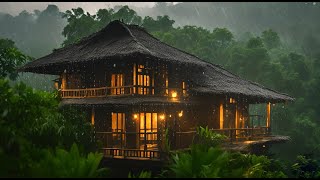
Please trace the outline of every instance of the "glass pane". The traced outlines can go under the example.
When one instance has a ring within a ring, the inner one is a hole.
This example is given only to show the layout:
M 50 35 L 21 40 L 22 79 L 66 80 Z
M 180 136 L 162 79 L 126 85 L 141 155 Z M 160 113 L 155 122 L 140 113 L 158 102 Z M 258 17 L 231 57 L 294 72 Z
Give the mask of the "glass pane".
M 112 130 L 118 129 L 117 128 L 117 114 L 116 113 L 112 113 Z
M 146 113 L 146 128 L 147 130 L 151 130 L 151 113 Z M 151 132 L 149 131 L 148 131 L 146 132 Z
M 144 123 L 145 125 L 144 121 L 145 117 L 144 119 L 144 113 L 140 113 L 140 129 L 144 129 L 145 128 Z
M 152 113 L 153 116 L 152 120 L 152 124 L 153 132 L 157 132 L 157 113 Z
M 122 125 L 122 113 L 117 113 L 118 115 L 118 122 L 117 129 L 121 129 Z

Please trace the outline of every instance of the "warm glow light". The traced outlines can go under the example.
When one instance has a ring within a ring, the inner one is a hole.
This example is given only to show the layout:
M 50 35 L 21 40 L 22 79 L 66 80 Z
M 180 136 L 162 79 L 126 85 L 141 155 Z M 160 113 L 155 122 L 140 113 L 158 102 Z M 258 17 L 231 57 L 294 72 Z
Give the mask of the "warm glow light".
M 164 116 L 163 114 L 158 117 L 162 120 L 166 119 L 165 118 L 165 114 Z
M 177 97 L 177 92 L 173 91 L 172 94 L 173 99 L 174 98 Z
M 172 117 L 170 113 L 169 117 Z
M 234 98 L 230 98 L 229 100 L 230 104 L 235 103 L 236 102 Z
M 178 114 L 180 118 L 181 117 L 183 116 L 183 111 L 182 111 Z
M 138 117 L 138 115 L 136 114 L 134 114 L 134 119 L 137 119 Z

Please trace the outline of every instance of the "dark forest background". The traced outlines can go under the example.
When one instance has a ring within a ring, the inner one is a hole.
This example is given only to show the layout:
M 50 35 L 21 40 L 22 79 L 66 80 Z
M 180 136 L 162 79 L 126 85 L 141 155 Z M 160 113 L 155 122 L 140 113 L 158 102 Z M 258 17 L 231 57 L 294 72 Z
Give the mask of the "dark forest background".
M 272 130 L 274 134 L 287 135 L 291 137 L 291 141 L 281 145 L 274 145 L 271 151 L 274 157 L 292 161 L 300 154 L 311 156 L 315 159 L 320 159 L 320 118 L 320 48 L 320 24 L 318 20 L 320 16 L 320 3 L 293 2 L 289 3 L 281 2 L 250 3 L 195 2 L 191 3 L 179 3 L 175 5 L 168 3 L 158 3 L 152 8 L 131 8 L 127 6 L 117 6 L 112 9 L 99 9 L 96 14 L 89 14 L 83 9 L 77 7 L 62 13 L 56 5 L 50 5 L 43 11 L 36 10 L 32 12 L 23 11 L 17 16 L 0 13 L 0 45 L 3 47 L 9 44 L 32 58 L 38 58 L 52 52 L 53 50 L 75 42 L 103 28 L 112 20 L 120 19 L 129 24 L 137 24 L 145 28 L 149 32 L 162 41 L 199 57 L 206 61 L 217 64 L 244 78 L 261 84 L 265 86 L 288 94 L 296 99 L 293 103 L 285 104 L 278 104 L 272 107 Z M 35 89 L 53 91 L 53 76 L 22 73 L 12 84 L 22 81 Z M 263 109 L 257 106 L 250 109 L 256 113 L 264 114 Z

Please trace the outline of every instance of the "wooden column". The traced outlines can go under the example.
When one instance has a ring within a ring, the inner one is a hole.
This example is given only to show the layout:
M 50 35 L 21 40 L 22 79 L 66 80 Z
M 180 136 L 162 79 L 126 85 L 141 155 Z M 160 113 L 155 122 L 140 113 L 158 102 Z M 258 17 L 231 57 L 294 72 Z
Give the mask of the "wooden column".
M 220 108 L 220 114 L 219 112 L 220 116 L 220 129 L 224 129 L 223 128 L 224 123 L 223 125 L 224 122 L 224 115 L 223 110 L 224 112 L 223 103 L 221 103 L 220 106 L 219 110 Z
M 61 88 L 63 90 L 67 88 L 67 79 L 66 74 L 64 71 L 61 76 L 62 81 Z
M 267 103 L 266 112 L 266 126 L 269 127 L 271 126 L 271 118 L 270 120 L 271 116 L 271 103 L 269 103 L 271 102 Z
M 94 125 L 95 121 L 95 114 L 94 107 L 92 107 L 91 120 L 92 125 Z
M 239 121 L 239 117 L 238 104 L 236 104 L 235 107 L 235 128 L 239 128 L 239 123 L 240 125 Z M 239 130 L 236 130 L 236 137 L 239 133 Z
M 136 94 L 137 90 L 136 86 L 137 84 L 137 74 L 136 69 L 137 71 L 136 64 L 135 62 L 133 65 L 133 87 L 134 85 L 133 90 L 133 94 Z

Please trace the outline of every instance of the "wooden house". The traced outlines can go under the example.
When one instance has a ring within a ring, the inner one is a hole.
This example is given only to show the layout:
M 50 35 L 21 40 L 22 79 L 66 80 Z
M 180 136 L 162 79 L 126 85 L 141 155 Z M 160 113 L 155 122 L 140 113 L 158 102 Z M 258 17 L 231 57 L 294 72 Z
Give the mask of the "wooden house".
M 218 66 L 204 61 L 193 55 L 173 47 L 162 42 L 137 25 L 128 25 L 116 20 L 111 22 L 103 29 L 71 45 L 55 50 L 50 54 L 27 64 L 20 69 L 21 71 L 56 75 L 60 76 L 55 82 L 55 86 L 58 90 L 62 99 L 60 104 L 75 106 L 82 109 L 90 114 L 90 119 L 96 130 L 96 136 L 102 141 L 104 156 L 119 157 L 130 157 L 159 159 L 165 147 L 165 142 L 169 142 L 172 149 L 186 148 L 191 143 L 196 127 L 201 126 L 207 126 L 217 132 L 227 135 L 230 139 L 241 141 L 253 136 L 262 137 L 271 135 L 271 126 L 270 116 L 272 104 L 293 101 L 292 97 L 267 88 L 256 83 L 245 80 Z M 266 113 L 264 123 L 259 127 L 254 127 L 250 119 L 249 104 L 265 103 L 266 107 Z

